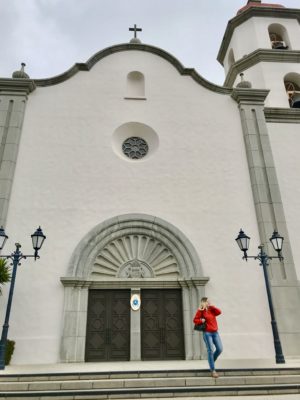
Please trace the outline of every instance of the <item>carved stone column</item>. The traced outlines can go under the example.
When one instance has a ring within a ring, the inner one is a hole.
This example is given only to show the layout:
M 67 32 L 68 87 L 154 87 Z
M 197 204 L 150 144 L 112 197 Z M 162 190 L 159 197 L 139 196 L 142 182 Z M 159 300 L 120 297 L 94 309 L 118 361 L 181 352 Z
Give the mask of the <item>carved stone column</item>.
M 130 338 L 130 360 L 133 361 L 141 360 L 141 308 L 137 309 L 136 311 L 131 308 L 130 323 L 131 327 Z M 140 295 L 141 290 L 137 288 L 131 288 L 131 295 L 136 294 Z
M 35 89 L 35 85 L 33 81 L 28 79 L 0 79 L 0 225 L 5 226 L 10 197 L 13 181 L 19 146 L 27 98 L 28 94 Z
M 260 90 L 236 88 L 232 93 L 232 97 L 238 102 L 247 156 L 250 177 L 261 243 L 265 246 L 270 257 L 274 251 L 269 240 L 275 228 L 284 236 L 284 246 L 283 251 L 284 261 L 273 260 L 268 269 L 278 326 L 285 356 L 300 356 L 300 319 L 295 317 L 295 312 L 300 309 L 300 290 L 293 259 L 280 191 L 266 122 L 264 114 L 264 100 L 268 94 L 268 90 Z

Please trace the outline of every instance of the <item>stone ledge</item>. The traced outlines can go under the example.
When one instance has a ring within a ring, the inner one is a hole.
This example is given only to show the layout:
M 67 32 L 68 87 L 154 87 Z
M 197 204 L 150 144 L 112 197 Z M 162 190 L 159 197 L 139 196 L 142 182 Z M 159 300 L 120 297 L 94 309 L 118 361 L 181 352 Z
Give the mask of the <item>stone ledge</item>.
M 274 122 L 275 123 L 300 123 L 300 109 L 286 108 L 274 108 L 268 107 L 264 109 L 264 111 L 265 117 L 267 122 L 270 123 Z
M 283 50 L 275 49 L 258 49 L 236 61 L 231 67 L 228 73 L 224 82 L 224 86 L 228 87 L 232 87 L 238 74 L 261 62 L 273 62 L 296 63 L 300 63 L 300 51 Z
M 34 91 L 36 87 L 34 80 L 24 79 L 23 79 L 1 78 L 0 79 L 0 95 L 20 95 L 28 94 Z

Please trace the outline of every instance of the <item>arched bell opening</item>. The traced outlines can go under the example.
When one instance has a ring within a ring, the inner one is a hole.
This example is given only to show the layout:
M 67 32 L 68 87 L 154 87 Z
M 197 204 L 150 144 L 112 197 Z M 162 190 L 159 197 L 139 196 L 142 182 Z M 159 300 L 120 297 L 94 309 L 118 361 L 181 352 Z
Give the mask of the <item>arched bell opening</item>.
M 300 74 L 296 73 L 290 73 L 286 75 L 284 79 L 284 83 L 286 91 L 288 98 L 289 104 L 291 108 L 300 108 Z
M 288 35 L 286 28 L 282 25 L 278 24 L 271 24 L 268 28 L 269 36 L 271 44 L 272 49 L 286 50 L 291 48 L 290 43 Z

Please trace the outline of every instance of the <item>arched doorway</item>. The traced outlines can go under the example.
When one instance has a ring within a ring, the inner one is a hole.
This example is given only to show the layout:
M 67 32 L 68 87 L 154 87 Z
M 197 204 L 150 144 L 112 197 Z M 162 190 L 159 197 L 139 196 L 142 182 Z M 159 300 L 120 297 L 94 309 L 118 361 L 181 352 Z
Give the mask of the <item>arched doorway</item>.
M 170 295 L 166 297 L 165 304 L 170 304 L 176 293 L 180 293 L 179 297 L 173 301 L 173 305 L 180 301 L 182 313 L 182 327 L 184 354 L 183 359 L 199 359 L 201 355 L 199 335 L 194 333 L 192 319 L 200 298 L 204 293 L 204 288 L 209 279 L 203 276 L 200 260 L 192 244 L 183 233 L 171 224 L 159 218 L 143 214 L 128 214 L 112 218 L 99 224 L 84 237 L 75 249 L 68 268 L 67 276 L 61 278 L 65 291 L 63 330 L 61 349 L 61 362 L 84 362 L 86 357 L 88 314 L 88 305 L 92 291 L 106 291 L 108 297 L 115 295 L 118 290 L 121 297 L 136 294 L 145 294 L 144 298 L 155 295 L 161 298 L 165 297 L 166 291 L 162 294 L 161 290 L 168 290 Z M 141 344 L 141 325 L 141 312 L 142 308 L 137 311 L 130 310 L 129 333 L 130 341 L 129 360 L 141 360 L 143 351 Z M 119 341 L 126 341 L 125 337 Z

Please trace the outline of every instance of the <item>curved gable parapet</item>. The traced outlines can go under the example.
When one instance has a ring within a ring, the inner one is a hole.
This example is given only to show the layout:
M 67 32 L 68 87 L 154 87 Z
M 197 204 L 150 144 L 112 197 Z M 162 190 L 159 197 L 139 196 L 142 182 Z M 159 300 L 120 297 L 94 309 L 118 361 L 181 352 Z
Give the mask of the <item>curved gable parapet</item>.
M 204 78 L 193 68 L 186 68 L 173 56 L 167 52 L 157 47 L 144 44 L 135 44 L 127 43 L 113 46 L 104 49 L 98 52 L 94 55 L 85 63 L 76 63 L 67 71 L 59 75 L 50 78 L 42 79 L 34 79 L 36 86 L 41 86 L 41 87 L 54 85 L 65 81 L 75 75 L 79 71 L 88 71 L 100 60 L 112 54 L 119 52 L 135 50 L 136 51 L 143 51 L 151 53 L 161 57 L 172 64 L 180 74 L 189 76 L 196 82 L 209 90 L 223 94 L 231 94 L 231 88 L 222 87 L 210 82 Z

